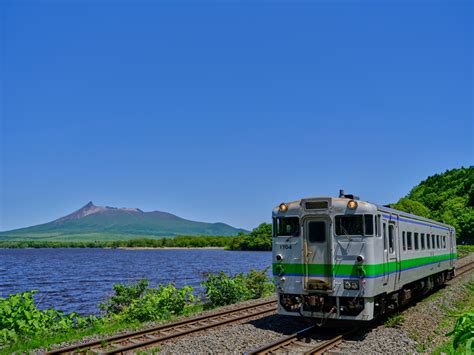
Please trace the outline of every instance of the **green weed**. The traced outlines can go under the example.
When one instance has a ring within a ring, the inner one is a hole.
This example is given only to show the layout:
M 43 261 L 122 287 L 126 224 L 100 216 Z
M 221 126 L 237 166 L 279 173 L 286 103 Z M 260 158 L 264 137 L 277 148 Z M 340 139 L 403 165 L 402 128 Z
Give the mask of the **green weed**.
M 394 328 L 399 327 L 403 324 L 405 320 L 403 314 L 401 314 L 397 313 L 389 317 L 385 323 L 385 326 Z

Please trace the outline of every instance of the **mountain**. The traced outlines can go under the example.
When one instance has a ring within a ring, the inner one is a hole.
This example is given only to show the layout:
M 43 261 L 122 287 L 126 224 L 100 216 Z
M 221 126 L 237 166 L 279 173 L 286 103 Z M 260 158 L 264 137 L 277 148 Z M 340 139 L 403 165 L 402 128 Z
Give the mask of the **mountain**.
M 456 230 L 458 240 L 474 243 L 474 165 L 466 168 L 462 167 L 457 169 L 448 170 L 443 173 L 434 175 L 421 182 L 410 191 L 408 195 L 401 199 L 393 206 L 398 209 L 408 212 L 420 215 L 453 225 Z
M 233 236 L 241 232 L 248 232 L 222 223 L 209 223 L 186 220 L 170 213 L 158 211 L 145 212 L 137 208 L 118 208 L 106 206 L 97 206 L 90 202 L 77 211 L 48 223 L 4 232 L 0 232 L 0 240 L 48 240 L 55 241 L 64 240 L 68 241 L 79 240 L 107 240 L 130 239 L 141 237 L 163 237 L 181 235 Z

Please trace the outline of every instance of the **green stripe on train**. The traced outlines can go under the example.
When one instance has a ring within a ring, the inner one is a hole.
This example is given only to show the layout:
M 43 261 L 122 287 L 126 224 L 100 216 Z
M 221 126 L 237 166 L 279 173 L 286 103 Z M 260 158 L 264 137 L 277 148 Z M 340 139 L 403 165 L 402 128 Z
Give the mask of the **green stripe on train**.
M 301 264 L 273 263 L 272 268 L 274 274 L 279 274 L 282 266 L 284 274 L 304 274 L 327 275 L 332 274 L 336 276 L 340 276 L 347 275 L 356 276 L 360 275 L 359 264 Z M 456 258 L 458 254 L 455 253 L 451 254 L 447 254 L 410 259 L 406 260 L 402 260 L 400 266 L 402 270 L 421 266 Z M 390 262 L 387 264 L 362 264 L 366 276 L 374 276 L 381 275 L 385 273 L 393 272 L 397 270 L 397 262 Z

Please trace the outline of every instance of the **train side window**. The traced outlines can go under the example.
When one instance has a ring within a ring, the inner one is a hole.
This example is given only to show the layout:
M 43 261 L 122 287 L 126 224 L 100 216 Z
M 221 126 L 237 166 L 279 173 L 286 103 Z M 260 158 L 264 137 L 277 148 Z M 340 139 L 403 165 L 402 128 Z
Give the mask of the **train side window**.
M 317 242 L 321 243 L 326 241 L 326 223 L 324 222 L 319 221 L 315 221 L 313 222 L 309 222 L 308 225 L 308 231 L 309 241 L 312 242 Z
M 431 249 L 430 234 L 426 234 L 427 242 L 427 249 Z
M 420 236 L 421 244 L 421 249 L 424 250 L 425 248 L 425 234 L 423 233 L 421 233 L 421 238 Z
M 380 229 L 380 220 L 381 216 L 379 215 L 376 216 L 375 227 L 375 232 L 376 236 L 381 236 Z
M 407 232 L 407 250 L 411 250 L 413 249 L 412 246 L 412 234 L 411 232 Z
M 406 251 L 406 238 L 405 231 L 402 232 L 402 237 L 403 251 Z
M 446 249 L 446 236 L 443 236 L 442 239 L 442 245 L 443 249 Z
M 389 239 L 389 251 L 390 253 L 394 253 L 394 226 L 390 224 L 389 227 L 388 231 Z
M 433 234 L 431 235 L 432 249 L 435 249 L 436 248 L 435 243 L 435 235 Z
M 437 235 L 437 249 L 440 249 L 440 237 L 441 236 Z
M 416 231 L 414 234 L 414 244 L 415 248 L 413 249 L 418 250 L 419 250 L 419 235 Z

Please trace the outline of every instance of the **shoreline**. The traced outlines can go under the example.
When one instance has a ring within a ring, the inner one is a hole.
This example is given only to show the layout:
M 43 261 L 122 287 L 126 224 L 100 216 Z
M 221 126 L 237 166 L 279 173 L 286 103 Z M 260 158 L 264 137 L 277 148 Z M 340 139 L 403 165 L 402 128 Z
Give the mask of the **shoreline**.
M 16 247 L 10 248 L 0 247 L 0 250 L 19 249 L 110 249 L 133 250 L 178 250 L 182 249 L 197 250 L 226 250 L 225 247 Z
M 225 250 L 225 247 L 121 247 L 113 248 L 108 247 L 102 249 L 112 249 L 133 250 L 179 250 L 183 249 L 196 250 Z

